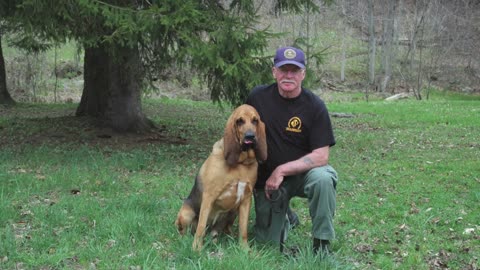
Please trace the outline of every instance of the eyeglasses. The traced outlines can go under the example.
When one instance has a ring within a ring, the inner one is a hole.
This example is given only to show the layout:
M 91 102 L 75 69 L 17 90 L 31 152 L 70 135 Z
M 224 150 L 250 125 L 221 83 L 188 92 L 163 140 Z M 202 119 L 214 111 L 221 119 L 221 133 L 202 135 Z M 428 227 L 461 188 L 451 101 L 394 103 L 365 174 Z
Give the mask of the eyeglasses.
M 281 73 L 281 74 L 285 75 L 289 73 L 293 75 L 298 75 L 302 73 L 304 69 L 298 68 L 299 67 L 285 66 L 281 66 L 283 67 L 275 68 L 277 72 Z

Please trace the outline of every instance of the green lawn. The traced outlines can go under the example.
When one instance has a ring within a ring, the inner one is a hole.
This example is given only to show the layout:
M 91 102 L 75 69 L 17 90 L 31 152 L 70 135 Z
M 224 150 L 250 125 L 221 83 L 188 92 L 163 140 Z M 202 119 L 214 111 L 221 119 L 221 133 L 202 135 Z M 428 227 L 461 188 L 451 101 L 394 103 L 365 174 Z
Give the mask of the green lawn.
M 217 244 L 209 241 L 201 253 L 191 252 L 192 236 L 179 237 L 173 223 L 183 198 L 188 194 L 197 170 L 215 142 L 222 135 L 223 127 L 230 110 L 221 111 L 209 103 L 180 100 L 145 100 L 144 109 L 160 128 L 156 133 L 142 136 L 122 136 L 97 129 L 86 119 L 73 117 L 76 104 L 21 104 L 15 108 L 0 107 L 0 269 L 447 269 L 478 269 L 480 254 L 480 103 L 479 97 L 433 94 L 430 101 L 403 100 L 396 102 L 347 102 L 328 99 L 329 111 L 354 114 L 355 118 L 332 118 L 338 143 L 331 151 L 331 163 L 339 173 L 336 222 L 337 238 L 333 243 L 334 255 L 322 261 L 311 254 L 310 223 L 305 200 L 295 199 L 291 203 L 303 223 L 290 234 L 287 244 L 300 246 L 302 251 L 295 259 L 282 256 L 273 248 L 252 244 L 249 252 L 239 249 L 236 238 L 222 237 Z

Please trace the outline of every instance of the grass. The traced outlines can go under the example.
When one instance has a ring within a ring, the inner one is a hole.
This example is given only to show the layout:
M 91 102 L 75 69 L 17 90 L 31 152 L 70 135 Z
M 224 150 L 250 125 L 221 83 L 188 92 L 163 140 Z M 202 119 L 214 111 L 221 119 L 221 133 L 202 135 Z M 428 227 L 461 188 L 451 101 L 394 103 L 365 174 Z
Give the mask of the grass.
M 351 101 L 346 97 L 329 96 L 329 111 L 355 114 L 355 118 L 333 118 L 337 142 L 331 153 L 331 163 L 340 174 L 337 198 L 337 213 L 335 221 L 337 238 L 333 243 L 334 255 L 322 261 L 310 253 L 310 223 L 305 200 L 294 199 L 291 204 L 300 217 L 302 225 L 291 232 L 287 244 L 301 246 L 301 254 L 295 258 L 283 257 L 275 248 L 257 245 L 252 240 L 250 253 L 240 249 L 236 239 L 225 236 L 213 244 L 207 236 L 205 249 L 200 253 L 191 252 L 192 236 L 179 237 L 173 223 L 183 198 L 188 194 L 199 166 L 221 134 L 230 108 L 221 111 L 209 103 L 184 100 L 145 100 L 144 109 L 160 128 L 159 133 L 142 136 L 103 135 L 105 131 L 96 130 L 86 119 L 73 118 L 76 104 L 21 104 L 15 108 L 0 107 L 0 269 L 332 269 L 478 269 L 480 253 L 480 188 L 480 108 L 478 98 L 437 93 L 428 101 L 369 102 Z

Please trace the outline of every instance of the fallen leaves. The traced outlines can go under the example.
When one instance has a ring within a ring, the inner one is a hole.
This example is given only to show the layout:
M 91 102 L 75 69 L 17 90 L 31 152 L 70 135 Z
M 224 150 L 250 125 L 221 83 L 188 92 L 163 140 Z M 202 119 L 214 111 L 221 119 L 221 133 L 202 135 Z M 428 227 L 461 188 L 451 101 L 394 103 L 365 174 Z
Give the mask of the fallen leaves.
M 451 257 L 451 253 L 448 252 L 444 250 L 440 250 L 439 252 L 431 255 L 427 260 L 427 262 L 430 267 L 430 269 L 448 269 L 448 261 L 449 261 Z
M 114 247 L 117 243 L 117 241 L 113 239 L 110 239 L 110 241 L 109 239 L 105 245 L 105 249 L 110 249 Z
M 430 223 L 434 224 L 438 224 L 440 222 L 441 218 L 439 217 L 435 217 L 431 219 L 430 222 Z
M 80 189 L 71 189 L 70 192 L 70 194 L 75 195 L 80 195 L 81 193 Z
M 413 215 L 411 214 L 417 214 L 421 211 L 420 210 L 414 202 L 413 203 L 412 201 L 411 206 L 409 213 L 409 214 Z
M 359 252 L 360 253 L 364 253 L 375 252 L 375 250 L 372 245 L 364 243 L 360 243 L 362 244 L 359 244 L 354 247 L 355 251 Z
M 32 229 L 30 224 L 28 222 L 22 221 L 17 222 L 12 224 L 14 235 L 15 235 L 15 239 L 31 239 L 30 233 L 31 229 Z
M 405 231 L 409 230 L 409 227 L 405 224 L 400 224 L 402 225 L 398 226 L 398 229 L 401 231 Z

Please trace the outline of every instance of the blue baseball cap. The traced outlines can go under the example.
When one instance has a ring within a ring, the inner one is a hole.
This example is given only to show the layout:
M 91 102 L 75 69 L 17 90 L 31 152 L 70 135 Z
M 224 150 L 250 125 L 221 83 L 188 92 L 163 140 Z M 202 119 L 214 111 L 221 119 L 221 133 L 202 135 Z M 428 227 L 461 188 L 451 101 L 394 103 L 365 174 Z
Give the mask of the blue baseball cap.
M 304 70 L 305 66 L 305 56 L 303 51 L 297 48 L 293 47 L 285 47 L 277 49 L 276 54 L 274 60 L 274 66 L 276 67 L 280 67 L 287 64 L 292 64 L 297 66 Z

